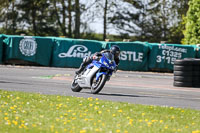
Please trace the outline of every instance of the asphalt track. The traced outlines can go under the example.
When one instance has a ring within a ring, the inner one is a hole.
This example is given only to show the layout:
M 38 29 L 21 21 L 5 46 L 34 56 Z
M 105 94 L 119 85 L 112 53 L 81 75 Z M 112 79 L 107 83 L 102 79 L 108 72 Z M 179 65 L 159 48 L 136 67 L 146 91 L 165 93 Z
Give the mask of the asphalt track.
M 185 108 L 189 108 L 193 109 L 200 110 L 200 88 L 191 88 L 177 87 L 173 87 L 173 74 L 169 73 L 163 73 L 141 72 L 135 72 L 119 71 L 111 77 L 111 80 L 107 82 L 102 91 L 97 95 L 91 94 L 89 89 L 84 89 L 79 93 L 71 92 L 70 85 L 73 78 L 75 69 L 65 68 L 34 67 L 26 66 L 8 66 L 0 65 L 0 89 L 4 90 L 13 91 L 19 91 L 39 93 L 43 94 L 58 95 L 72 96 L 81 97 L 91 97 L 98 98 L 102 100 L 116 101 L 121 102 L 127 102 L 137 104 L 154 105 Z

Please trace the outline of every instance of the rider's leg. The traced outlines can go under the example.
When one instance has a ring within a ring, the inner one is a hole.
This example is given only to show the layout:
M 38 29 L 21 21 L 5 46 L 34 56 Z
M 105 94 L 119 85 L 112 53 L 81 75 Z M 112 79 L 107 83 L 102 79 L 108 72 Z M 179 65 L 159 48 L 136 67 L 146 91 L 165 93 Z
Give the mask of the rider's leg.
M 79 68 L 76 72 L 76 74 L 80 74 L 85 68 L 86 66 L 92 62 L 92 58 L 91 57 L 87 57 L 83 59 L 83 63 L 81 64 Z

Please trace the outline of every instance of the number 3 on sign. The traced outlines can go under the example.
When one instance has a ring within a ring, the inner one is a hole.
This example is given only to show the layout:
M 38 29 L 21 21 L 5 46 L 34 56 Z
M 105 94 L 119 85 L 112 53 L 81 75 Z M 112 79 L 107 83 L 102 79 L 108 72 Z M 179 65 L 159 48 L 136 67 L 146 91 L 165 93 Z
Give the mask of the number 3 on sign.
M 156 62 L 158 62 L 158 63 L 162 62 L 162 57 L 161 56 L 157 56 L 157 58 Z

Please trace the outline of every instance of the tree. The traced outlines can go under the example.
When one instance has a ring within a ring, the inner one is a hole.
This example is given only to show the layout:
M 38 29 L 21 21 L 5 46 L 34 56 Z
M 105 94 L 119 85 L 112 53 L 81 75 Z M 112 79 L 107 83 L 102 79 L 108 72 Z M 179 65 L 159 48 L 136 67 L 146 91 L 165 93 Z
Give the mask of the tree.
M 72 1 L 70 0 L 68 0 L 68 15 L 69 13 L 68 17 L 69 21 L 68 28 L 68 36 L 71 37 L 72 37 L 72 9 L 71 11 Z
M 108 4 L 108 0 L 105 0 L 104 13 L 104 17 L 103 18 L 104 22 L 103 26 L 104 24 L 103 33 L 103 40 L 107 39 L 106 38 L 106 35 L 107 31 L 106 33 L 107 27 L 107 16 Z
M 177 44 L 182 43 L 182 39 L 184 38 L 183 30 L 185 30 L 185 17 L 188 10 L 188 4 L 189 0 L 173 0 L 172 2 L 173 6 L 173 10 L 176 17 L 172 18 L 172 19 L 176 18 L 176 23 L 173 24 L 170 28 L 170 33 L 168 37 L 168 42 L 179 43 Z
M 181 31 L 180 32 L 179 34 L 174 34 L 178 32 L 177 30 L 176 30 L 179 25 L 181 30 L 180 26 L 182 19 L 182 15 L 184 15 L 187 9 L 187 4 L 188 3 L 183 0 L 141 0 L 143 1 L 137 0 L 130 1 L 128 0 L 123 0 L 123 3 L 127 3 L 124 7 L 120 7 L 121 10 L 118 10 L 118 11 L 114 17 L 110 19 L 113 24 L 114 22 L 114 24 L 120 33 L 126 33 L 131 34 L 137 37 L 136 39 L 139 40 L 143 41 L 156 42 L 165 41 L 170 42 L 175 41 L 180 43 L 181 37 Z M 179 40 L 176 40 L 178 36 Z
M 103 30 L 103 39 L 104 41 L 107 37 L 107 33 L 109 29 L 109 27 L 111 24 L 109 20 L 109 18 L 113 16 L 114 15 L 116 11 L 116 7 L 119 0 L 95 0 L 95 4 L 94 5 L 95 9 L 93 9 L 93 12 L 95 12 L 94 19 L 95 20 L 99 20 L 99 21 L 103 20 L 102 23 L 103 27 L 102 32 Z
M 187 13 L 186 19 L 186 23 L 185 28 L 186 28 L 184 32 L 184 36 L 183 43 L 186 44 L 199 44 L 200 42 L 200 20 L 199 22 L 200 16 L 200 1 L 198 0 L 191 0 L 189 3 L 189 9 Z
M 1 2 L 0 11 L 0 24 L 1 22 L 4 28 L 3 29 L 6 34 L 16 34 L 17 26 L 18 13 L 16 9 L 16 2 L 17 4 L 16 0 L 4 0 Z
M 80 9 L 80 5 L 79 0 L 75 0 L 75 38 L 80 38 L 80 23 L 81 25 L 80 18 L 80 14 L 81 16 Z
M 66 27 L 66 9 L 65 0 L 53 0 L 52 3 L 53 1 L 54 12 L 55 10 L 55 15 L 57 19 L 57 22 L 61 30 L 63 36 L 67 36 Z M 58 7 L 58 5 L 56 4 L 61 4 L 62 7 Z
M 19 11 L 20 9 L 21 13 L 19 20 L 21 23 L 25 23 L 26 29 L 29 34 L 29 35 L 40 36 L 45 36 L 47 35 L 56 36 L 58 35 L 58 31 L 55 26 L 55 14 L 53 11 L 49 0 L 21 0 L 20 4 L 17 5 Z

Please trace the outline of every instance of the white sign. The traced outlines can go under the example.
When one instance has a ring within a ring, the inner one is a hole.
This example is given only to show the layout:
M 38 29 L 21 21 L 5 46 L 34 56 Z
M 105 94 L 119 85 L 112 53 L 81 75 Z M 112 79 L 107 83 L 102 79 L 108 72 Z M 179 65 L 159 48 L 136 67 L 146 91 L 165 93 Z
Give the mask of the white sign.
M 37 44 L 34 38 L 25 38 L 20 41 L 19 48 L 22 54 L 26 56 L 34 56 L 36 54 Z
M 176 59 L 180 59 L 182 58 L 182 54 L 185 53 L 187 53 L 187 49 L 185 48 L 183 48 L 172 46 L 163 45 L 159 44 L 159 49 L 163 50 L 162 51 L 162 54 L 161 55 L 157 55 L 157 59 L 156 62 L 159 63 L 165 61 L 166 61 L 166 63 L 170 64 L 174 64 L 174 62 Z
M 89 49 L 83 45 L 73 45 L 73 47 L 72 45 L 66 53 L 61 53 L 58 55 L 60 58 L 71 57 L 78 58 L 82 58 L 87 57 L 92 55 L 92 52 L 87 50 Z

